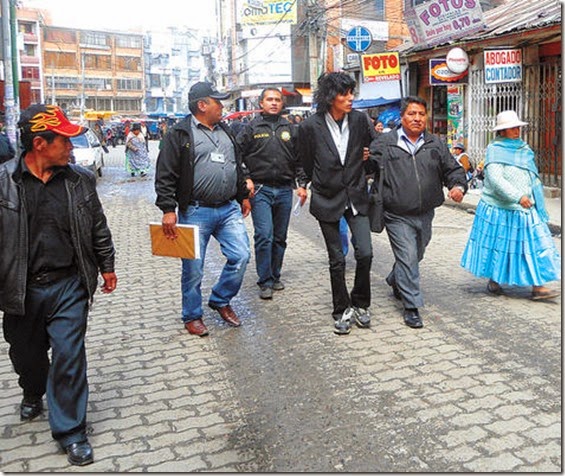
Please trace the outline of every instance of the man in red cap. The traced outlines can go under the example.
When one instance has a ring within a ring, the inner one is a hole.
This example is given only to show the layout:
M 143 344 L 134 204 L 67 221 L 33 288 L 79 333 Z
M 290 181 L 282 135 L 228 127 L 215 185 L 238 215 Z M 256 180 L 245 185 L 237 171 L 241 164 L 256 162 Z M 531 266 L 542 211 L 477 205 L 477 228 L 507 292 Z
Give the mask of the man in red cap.
M 23 399 L 20 406 L 21 421 L 31 420 L 43 412 L 42 397 L 46 392 L 52 435 L 65 451 L 71 464 L 82 466 L 93 462 L 93 452 L 86 435 L 86 411 L 88 395 L 86 368 L 85 337 L 88 309 L 97 286 L 99 272 L 103 279 L 102 292 L 109 293 L 115 290 L 118 281 L 113 267 L 115 253 L 110 231 L 97 194 L 94 174 L 87 169 L 68 163 L 73 146 L 69 138 L 86 133 L 86 128 L 70 122 L 58 106 L 35 104 L 24 111 L 18 124 L 23 151 L 20 156 L 0 165 L 0 309 L 4 312 L 3 323 L 4 336 L 9 345 L 9 355 L 23 390 Z M 52 352 L 50 363 L 48 355 L 49 348 Z

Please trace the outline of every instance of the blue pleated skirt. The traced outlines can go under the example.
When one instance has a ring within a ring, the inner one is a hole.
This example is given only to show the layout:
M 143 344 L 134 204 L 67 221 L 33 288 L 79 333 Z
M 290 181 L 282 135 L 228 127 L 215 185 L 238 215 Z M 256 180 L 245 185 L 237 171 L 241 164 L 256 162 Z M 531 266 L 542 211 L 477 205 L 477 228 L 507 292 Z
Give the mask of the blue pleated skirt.
M 481 200 L 478 205 L 470 235 L 461 259 L 461 265 L 477 277 L 489 278 L 500 284 L 523 286 L 540 286 L 550 281 L 559 280 L 561 273 L 561 260 L 547 224 L 541 220 L 535 208 L 525 211 L 507 210 L 490 205 Z

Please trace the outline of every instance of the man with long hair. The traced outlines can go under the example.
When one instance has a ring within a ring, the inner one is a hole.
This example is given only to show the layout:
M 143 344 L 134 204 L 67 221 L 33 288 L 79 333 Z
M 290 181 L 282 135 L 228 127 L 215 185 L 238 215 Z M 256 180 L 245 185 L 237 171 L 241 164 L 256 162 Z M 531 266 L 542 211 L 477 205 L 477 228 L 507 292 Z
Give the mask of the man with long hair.
M 298 127 L 298 155 L 311 186 L 310 212 L 318 221 L 325 241 L 328 254 L 333 304 L 334 332 L 338 334 L 349 334 L 353 323 L 362 328 L 369 328 L 371 320 L 369 310 L 371 300 L 370 283 L 370 272 L 372 260 L 372 250 L 370 224 L 367 216 L 369 203 L 365 166 L 369 145 L 376 134 L 367 115 L 352 108 L 356 82 L 348 74 L 341 72 L 324 73 L 319 79 L 314 98 L 318 110 Z M 345 277 L 346 262 L 342 247 L 339 223 L 342 215 L 346 220 L 353 236 L 356 264 L 355 279 L 352 291 L 348 292 Z

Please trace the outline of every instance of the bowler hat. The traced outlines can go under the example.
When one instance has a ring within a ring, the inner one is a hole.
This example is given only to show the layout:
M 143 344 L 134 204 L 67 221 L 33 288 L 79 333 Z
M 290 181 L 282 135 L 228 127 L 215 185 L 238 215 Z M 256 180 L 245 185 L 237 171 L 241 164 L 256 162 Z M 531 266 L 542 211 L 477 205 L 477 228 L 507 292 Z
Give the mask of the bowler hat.
M 189 100 L 190 102 L 208 97 L 213 99 L 224 100 L 230 98 L 230 93 L 221 93 L 215 89 L 212 83 L 206 82 L 197 82 L 190 88 L 189 93 Z
M 520 120 L 516 112 L 512 110 L 508 110 L 499 113 L 496 118 L 496 126 L 491 130 L 496 131 L 512 128 L 524 126 L 529 124 Z

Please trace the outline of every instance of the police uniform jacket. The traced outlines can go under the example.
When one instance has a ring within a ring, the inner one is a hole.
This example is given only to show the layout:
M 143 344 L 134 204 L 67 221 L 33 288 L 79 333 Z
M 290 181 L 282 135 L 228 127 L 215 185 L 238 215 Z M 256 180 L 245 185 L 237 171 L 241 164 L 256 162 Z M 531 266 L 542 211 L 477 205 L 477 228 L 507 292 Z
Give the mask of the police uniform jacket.
M 301 188 L 306 186 L 306 179 L 303 169 L 296 156 L 296 128 L 287 120 L 280 116 L 270 116 L 274 121 L 266 120 L 262 113 L 243 128 L 237 137 L 237 141 L 241 148 L 244 168 L 247 177 L 258 183 L 276 187 L 281 186 L 295 185 L 295 178 Z

